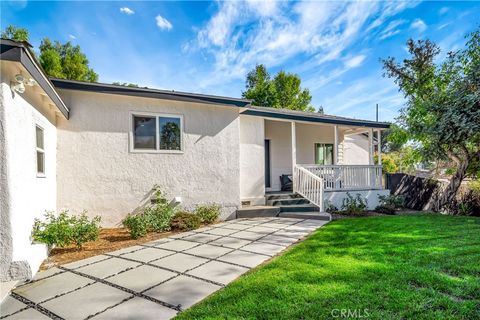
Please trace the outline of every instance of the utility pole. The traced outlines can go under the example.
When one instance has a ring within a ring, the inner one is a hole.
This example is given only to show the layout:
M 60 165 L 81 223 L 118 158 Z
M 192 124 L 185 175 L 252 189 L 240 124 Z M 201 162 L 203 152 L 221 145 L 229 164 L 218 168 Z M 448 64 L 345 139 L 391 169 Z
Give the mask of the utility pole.
M 376 120 L 378 123 L 378 102 L 376 105 Z

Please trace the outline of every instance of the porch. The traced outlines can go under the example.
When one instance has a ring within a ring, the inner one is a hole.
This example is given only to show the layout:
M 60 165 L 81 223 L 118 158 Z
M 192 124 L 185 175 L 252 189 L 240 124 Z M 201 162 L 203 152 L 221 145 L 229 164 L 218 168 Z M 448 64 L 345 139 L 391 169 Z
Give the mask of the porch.
M 381 144 L 380 140 L 382 128 L 364 127 L 319 123 L 311 123 L 300 121 L 289 121 L 265 119 L 265 192 L 285 191 L 290 190 L 306 199 L 311 204 L 317 207 L 320 212 L 324 211 L 326 202 L 331 202 L 339 208 L 348 191 L 353 194 L 360 193 L 376 206 L 379 191 L 383 194 L 381 156 Z M 286 175 L 291 181 L 291 188 L 286 187 L 281 181 Z M 377 165 L 373 158 L 377 153 Z

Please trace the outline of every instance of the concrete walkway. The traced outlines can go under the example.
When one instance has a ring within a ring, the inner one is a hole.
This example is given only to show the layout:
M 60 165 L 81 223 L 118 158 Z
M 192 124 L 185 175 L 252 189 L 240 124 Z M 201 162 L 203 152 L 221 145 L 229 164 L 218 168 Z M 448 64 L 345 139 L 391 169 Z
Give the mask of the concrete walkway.
M 282 218 L 252 218 L 234 220 L 175 235 L 170 237 L 97 256 L 68 264 L 39 273 L 33 281 L 17 288 L 5 299 L 0 308 L 0 319 L 169 319 L 223 287 L 250 269 L 269 259 L 311 232 L 325 224 L 325 221 Z

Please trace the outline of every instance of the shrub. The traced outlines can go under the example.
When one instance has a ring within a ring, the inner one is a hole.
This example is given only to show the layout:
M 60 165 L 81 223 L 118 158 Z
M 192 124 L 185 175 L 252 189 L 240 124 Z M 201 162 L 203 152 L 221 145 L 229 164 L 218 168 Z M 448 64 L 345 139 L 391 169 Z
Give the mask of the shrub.
M 399 208 L 403 207 L 404 201 L 404 197 L 399 195 L 387 195 L 385 196 L 379 196 L 379 204 L 375 209 L 376 212 L 387 214 L 391 214 L 391 215 L 395 214 L 396 209 Z
M 367 201 L 366 199 L 362 199 L 360 194 L 357 193 L 355 198 L 348 191 L 347 193 L 347 197 L 343 199 L 342 206 L 341 208 L 344 214 L 359 214 L 366 210 L 367 206 Z
M 197 215 L 186 212 L 177 212 L 173 217 L 171 221 L 171 225 L 172 229 L 175 229 L 183 231 L 193 230 L 199 228 L 201 224 L 201 219 Z
M 325 203 L 325 211 L 331 214 L 336 213 L 338 213 L 339 210 L 338 209 L 334 204 L 333 206 L 333 203 L 328 200 Z
M 170 224 L 172 218 L 174 214 L 174 209 L 166 204 L 157 203 L 157 204 L 151 207 L 145 209 L 143 214 L 147 225 L 148 231 L 153 231 L 157 232 L 168 231 L 171 229 Z
M 148 225 L 146 217 L 142 214 L 140 215 L 128 215 L 122 222 L 123 226 L 127 228 L 129 230 L 130 234 L 133 239 L 137 239 L 146 235 L 148 230 Z
M 80 250 L 85 242 L 96 240 L 98 238 L 99 230 L 100 217 L 97 216 L 90 220 L 84 211 L 80 216 L 70 216 L 67 210 L 59 212 L 58 216 L 51 212 L 46 212 L 44 221 L 35 218 L 32 234 L 32 237 L 35 241 L 47 244 L 50 247 L 54 245 L 60 247 L 65 247 L 74 243 Z
M 208 204 L 210 205 L 206 205 L 198 206 L 196 207 L 195 214 L 201 219 L 202 223 L 205 223 L 210 224 L 216 221 L 220 215 L 221 211 L 221 209 L 220 205 L 216 204 Z

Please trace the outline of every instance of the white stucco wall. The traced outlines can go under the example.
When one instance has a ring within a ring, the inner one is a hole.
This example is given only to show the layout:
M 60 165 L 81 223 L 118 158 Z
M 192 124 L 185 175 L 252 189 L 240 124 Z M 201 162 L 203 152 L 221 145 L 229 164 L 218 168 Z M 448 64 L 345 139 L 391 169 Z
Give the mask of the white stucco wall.
M 239 108 L 136 97 L 64 90 L 59 90 L 60 95 L 71 109 L 70 120 L 61 120 L 58 124 L 58 208 L 67 208 L 74 212 L 86 210 L 90 216 L 100 215 L 104 226 L 117 226 L 127 214 L 144 206 L 149 201 L 151 188 L 156 184 L 161 186 L 169 198 L 177 196 L 182 197 L 182 206 L 187 209 L 193 209 L 196 204 L 211 202 L 219 203 L 225 208 L 221 218 L 228 218 L 240 205 L 240 185 Z M 184 131 L 184 153 L 132 153 L 129 149 L 129 134 L 132 112 L 165 113 L 183 115 Z
M 57 135 L 55 126 L 56 120 L 55 112 L 47 107 L 42 106 L 42 100 L 36 88 L 28 87 L 26 93 L 12 95 L 9 84 L 9 78 L 2 72 L 2 80 L 1 87 L 3 115 L 2 124 L 5 136 L 4 147 L 6 162 L 1 164 L 6 167 L 5 174 L 2 178 L 1 184 L 2 193 L 7 193 L 8 209 L 12 242 L 12 254 L 11 261 L 27 261 L 34 275 L 41 263 L 46 257 L 46 246 L 39 244 L 33 244 L 30 238 L 34 219 L 41 218 L 46 211 L 56 211 L 56 147 Z M 36 124 L 44 129 L 45 157 L 45 177 L 37 177 L 36 164 Z M 8 226 L 2 226 L 2 230 L 8 230 Z
M 343 149 L 343 164 L 348 165 L 369 165 L 369 147 L 368 138 L 362 135 L 356 134 L 351 135 L 346 135 L 344 140 Z
M 373 210 L 379 205 L 379 201 L 378 196 L 386 196 L 390 194 L 390 190 L 359 190 L 357 191 L 349 191 L 350 195 L 356 197 L 359 193 L 361 198 L 367 200 L 367 210 Z M 336 206 L 337 208 L 341 210 L 343 202 L 343 199 L 347 198 L 347 191 L 324 191 L 324 199 L 325 203 L 329 202 Z
M 265 184 L 264 147 L 264 119 L 259 117 L 240 115 L 240 195 L 241 201 L 249 201 L 251 205 L 263 205 L 265 202 Z

